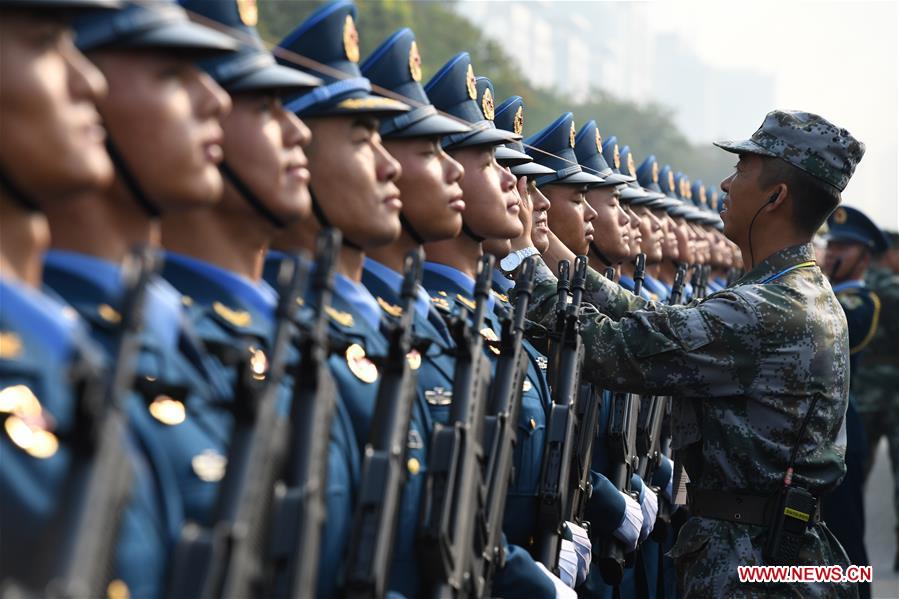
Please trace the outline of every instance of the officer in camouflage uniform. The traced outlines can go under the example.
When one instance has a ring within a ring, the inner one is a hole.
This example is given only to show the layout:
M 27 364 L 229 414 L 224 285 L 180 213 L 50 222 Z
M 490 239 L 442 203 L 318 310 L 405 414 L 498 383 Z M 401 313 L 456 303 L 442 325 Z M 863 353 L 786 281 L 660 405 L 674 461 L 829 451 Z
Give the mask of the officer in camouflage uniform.
M 868 454 L 866 460 L 866 475 L 870 472 L 875 454 L 881 438 L 887 437 L 894 487 L 894 509 L 899 515 L 899 233 L 886 232 L 891 247 L 869 268 L 865 281 L 868 288 L 878 296 L 880 304 L 880 314 L 879 325 L 866 348 L 857 370 L 852 377 L 852 389 L 854 398 L 868 438 Z M 893 567 L 899 572 L 899 548 Z
M 848 401 L 849 349 L 845 317 L 825 277 L 814 261 L 810 238 L 837 204 L 865 148 L 845 130 L 812 113 L 773 111 L 748 141 L 718 143 L 719 147 L 741 156 L 735 173 L 723 181 L 725 234 L 739 245 L 750 272 L 729 289 L 683 307 L 669 307 L 635 297 L 603 278 L 589 277 L 585 297 L 604 314 L 582 320 L 587 359 L 584 370 L 594 383 L 614 389 L 676 396 L 672 408 L 673 446 L 690 479 L 689 495 L 692 517 L 682 528 L 672 553 L 685 596 L 728 596 L 751 593 L 774 595 L 855 596 L 855 587 L 833 583 L 782 585 L 741 584 L 737 577 L 737 565 L 761 565 L 769 521 L 765 509 L 787 480 L 820 498 L 839 483 L 845 472 L 844 416 Z M 816 514 L 811 515 L 798 558 L 798 564 L 849 565 L 844 550 Z M 551 325 L 555 286 L 550 270 L 542 269 L 531 318 Z M 555 243 L 544 256 L 550 265 L 573 256 Z M 813 414 L 801 438 L 796 438 L 804 417 Z M 785 477 L 793 448 L 796 454 L 792 476 Z M 765 235 L 752 236 L 754 223 L 765 228 Z

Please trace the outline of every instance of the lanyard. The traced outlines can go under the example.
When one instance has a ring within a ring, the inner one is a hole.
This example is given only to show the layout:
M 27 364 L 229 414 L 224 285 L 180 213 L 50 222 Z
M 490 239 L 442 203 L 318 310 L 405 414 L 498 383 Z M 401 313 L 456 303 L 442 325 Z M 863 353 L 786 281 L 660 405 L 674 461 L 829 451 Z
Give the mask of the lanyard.
M 796 264 L 785 269 L 780 272 L 770 276 L 761 281 L 760 280 L 760 284 L 765 284 L 777 279 L 786 274 L 794 270 L 801 268 L 807 268 L 815 265 L 817 263 L 813 260 Z

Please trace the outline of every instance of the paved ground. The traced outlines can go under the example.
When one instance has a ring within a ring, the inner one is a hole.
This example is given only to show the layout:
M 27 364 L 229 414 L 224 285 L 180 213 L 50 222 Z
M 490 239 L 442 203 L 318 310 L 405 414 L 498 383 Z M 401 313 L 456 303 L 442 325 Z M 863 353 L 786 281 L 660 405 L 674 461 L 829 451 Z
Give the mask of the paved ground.
M 899 599 L 899 573 L 893 572 L 892 566 L 896 548 L 896 522 L 892 500 L 892 476 L 890 471 L 885 439 L 878 450 L 874 468 L 869 479 L 865 493 L 866 515 L 866 545 L 873 568 L 874 579 L 872 593 L 874 599 Z

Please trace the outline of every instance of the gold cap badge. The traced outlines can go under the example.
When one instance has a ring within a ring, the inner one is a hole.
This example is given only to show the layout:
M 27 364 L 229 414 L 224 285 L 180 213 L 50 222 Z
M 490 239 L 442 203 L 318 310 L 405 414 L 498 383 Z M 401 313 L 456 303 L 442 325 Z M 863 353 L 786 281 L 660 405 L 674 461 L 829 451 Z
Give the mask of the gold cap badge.
M 359 37 L 352 16 L 348 14 L 345 20 L 343 32 L 343 43 L 346 56 L 351 62 L 358 63 L 360 58 L 359 41 Z
M 416 41 L 414 39 L 411 43 L 409 51 L 409 68 L 412 79 L 417 82 L 420 82 L 422 78 L 422 71 L 421 67 L 422 61 Z
M 659 167 L 657 162 L 653 162 L 652 165 L 652 180 L 654 183 L 658 183 L 659 177 Z
M 258 9 L 256 0 L 236 0 L 239 15 L 243 24 L 252 27 L 256 26 L 258 21 Z
M 599 128 L 595 129 L 595 140 L 596 148 L 597 152 L 601 154 L 602 152 L 602 143 L 603 143 L 601 135 L 598 129 Z
M 629 152 L 627 156 L 627 166 L 629 175 L 634 176 L 636 172 L 635 164 L 633 154 Z
M 472 65 L 470 63 L 467 68 L 466 79 L 466 85 L 468 94 L 471 99 L 476 99 L 476 81 L 475 76 Z
M 574 123 L 572 120 L 569 135 L 569 144 L 571 148 L 575 148 L 576 128 Z
M 513 132 L 517 135 L 522 135 L 524 122 L 523 115 L 523 107 L 519 106 L 517 109 L 513 119 Z
M 840 207 L 833 213 L 833 222 L 836 224 L 843 224 L 847 221 L 848 215 L 844 208 Z
M 620 170 L 621 163 L 620 158 L 620 154 L 618 144 L 616 143 L 613 148 L 613 162 L 614 168 Z
M 488 86 L 484 91 L 481 104 L 482 111 L 486 119 L 490 120 L 494 120 L 494 100 L 491 92 Z
M 675 191 L 675 183 L 674 176 L 673 172 L 669 170 L 668 173 L 668 186 L 670 191 L 673 192 Z
M 364 348 L 358 344 L 352 344 L 347 349 L 345 355 L 347 364 L 351 372 L 360 380 L 369 384 L 375 382 L 378 377 L 378 373 L 376 365 L 367 357 Z

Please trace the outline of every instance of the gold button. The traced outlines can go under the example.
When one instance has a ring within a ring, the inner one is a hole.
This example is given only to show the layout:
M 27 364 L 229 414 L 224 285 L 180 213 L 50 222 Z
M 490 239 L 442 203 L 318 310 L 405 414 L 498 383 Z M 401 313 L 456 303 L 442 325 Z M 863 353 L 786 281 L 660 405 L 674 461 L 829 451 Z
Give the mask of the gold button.
M 420 354 L 417 350 L 413 349 L 407 355 L 407 360 L 409 364 L 410 369 L 414 371 L 419 369 L 421 365 L 422 359 Z
M 116 579 L 111 581 L 107 587 L 107 599 L 130 599 L 130 592 L 126 583 L 120 579 Z
M 182 423 L 186 418 L 186 410 L 183 403 L 166 395 L 159 395 L 152 401 L 148 407 L 149 411 L 154 418 L 166 425 L 173 426 Z
M 255 380 L 264 380 L 269 367 L 268 359 L 264 351 L 258 348 L 250 346 L 249 350 L 250 354 L 250 358 L 249 362 L 252 375 Z
M 113 323 L 119 323 L 121 320 L 121 316 L 118 311 L 113 308 L 107 304 L 103 303 L 98 306 L 98 313 L 102 319 L 108 322 Z
M 57 437 L 51 432 L 43 428 L 43 419 L 39 418 L 35 420 L 10 415 L 4 423 L 5 430 L 12 442 L 31 456 L 40 459 L 46 459 L 51 457 L 57 452 L 59 444 Z
M 529 421 L 530 427 L 533 430 L 537 429 L 536 428 L 536 423 L 535 419 L 531 418 Z
M 407 468 L 410 474 L 415 475 L 419 473 L 420 469 L 420 462 L 415 458 L 410 458 L 407 462 Z
M 224 477 L 227 464 L 227 458 L 210 449 L 207 449 L 193 457 L 191 461 L 192 469 L 197 476 L 201 480 L 205 482 L 218 482 Z

